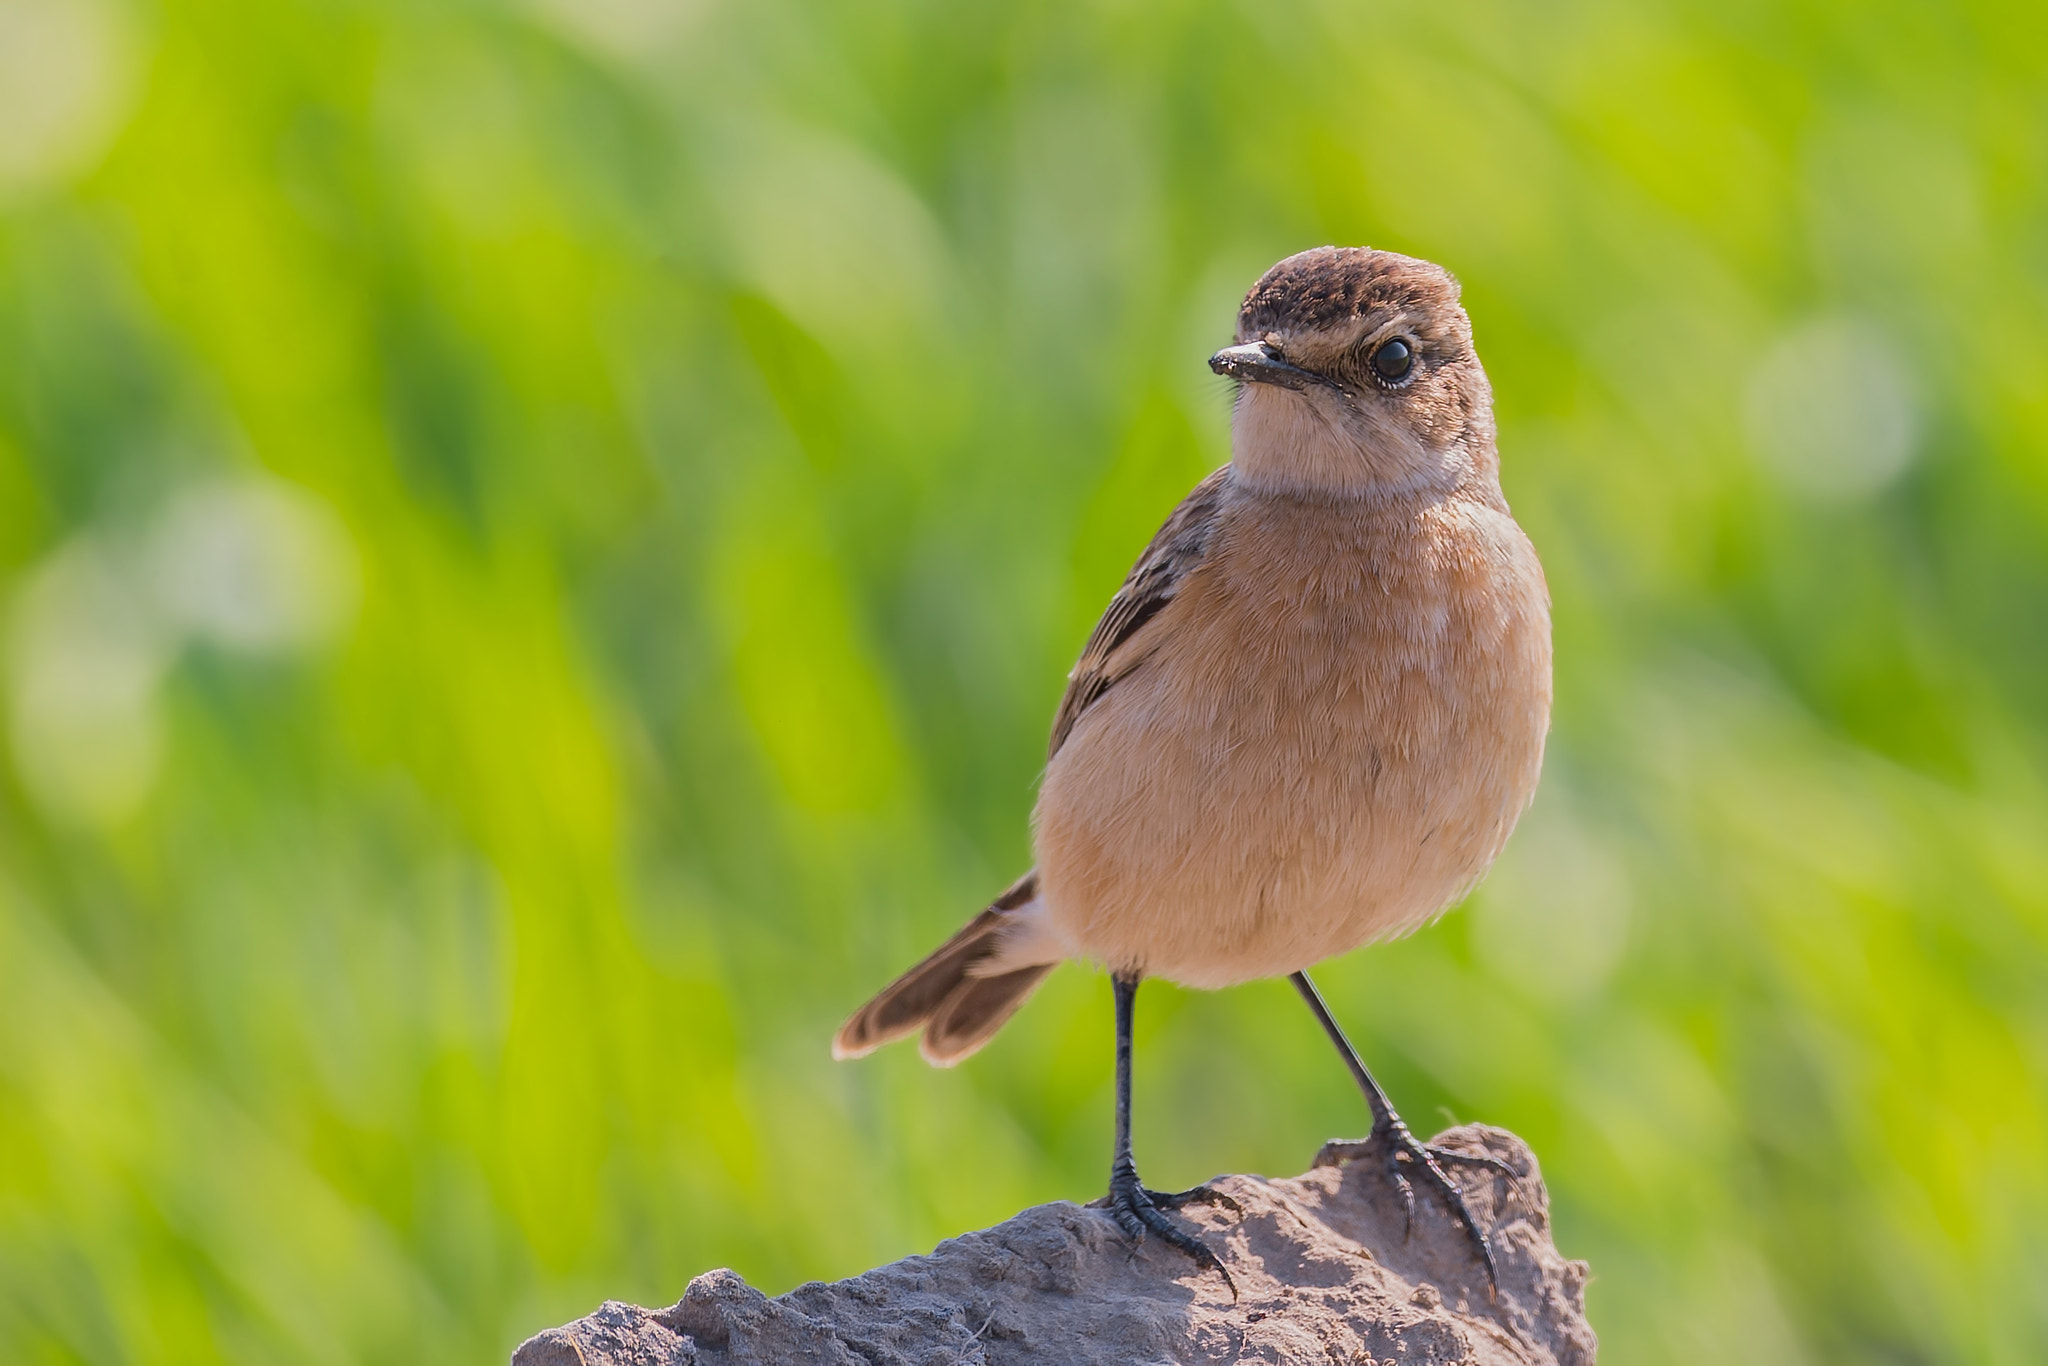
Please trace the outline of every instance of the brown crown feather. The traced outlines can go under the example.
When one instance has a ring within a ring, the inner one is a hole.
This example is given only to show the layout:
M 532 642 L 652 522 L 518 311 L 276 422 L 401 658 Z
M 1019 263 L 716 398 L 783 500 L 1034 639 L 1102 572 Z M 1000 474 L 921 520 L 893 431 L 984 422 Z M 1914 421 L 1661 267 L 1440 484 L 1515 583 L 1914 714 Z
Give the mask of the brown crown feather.
M 1375 249 L 1323 246 L 1292 255 L 1269 269 L 1249 291 L 1239 313 L 1238 338 L 1241 342 L 1274 333 L 1322 332 L 1378 312 L 1400 312 L 1433 317 L 1458 315 L 1460 288 L 1454 276 L 1432 262 Z

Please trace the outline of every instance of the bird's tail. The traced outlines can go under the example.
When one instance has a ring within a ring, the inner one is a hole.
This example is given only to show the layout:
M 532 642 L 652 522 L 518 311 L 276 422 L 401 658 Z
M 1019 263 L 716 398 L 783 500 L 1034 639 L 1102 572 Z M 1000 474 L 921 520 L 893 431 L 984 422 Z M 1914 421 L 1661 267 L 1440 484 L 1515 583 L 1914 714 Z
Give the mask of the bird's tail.
M 921 1055 L 936 1066 L 953 1066 L 983 1046 L 1015 1012 L 1054 965 L 1043 963 L 992 972 L 986 971 L 1001 954 L 1017 913 L 1037 896 L 1036 870 L 1026 875 L 927 958 L 903 974 L 848 1019 L 834 1038 L 833 1055 L 842 1059 L 863 1056 L 885 1044 L 922 1029 Z

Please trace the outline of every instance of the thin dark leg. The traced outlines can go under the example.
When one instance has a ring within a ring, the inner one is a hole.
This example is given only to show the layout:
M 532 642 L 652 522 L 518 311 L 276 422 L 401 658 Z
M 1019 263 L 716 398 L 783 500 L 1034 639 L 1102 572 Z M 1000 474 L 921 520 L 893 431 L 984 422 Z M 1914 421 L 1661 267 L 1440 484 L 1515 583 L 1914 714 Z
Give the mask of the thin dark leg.
M 1142 1241 L 1148 1231 L 1192 1258 L 1199 1266 L 1220 1272 L 1236 1300 L 1238 1291 L 1228 1271 L 1208 1246 L 1176 1226 L 1164 1212 L 1191 1203 L 1219 1203 L 1237 1207 L 1234 1199 L 1205 1186 L 1171 1196 L 1145 1190 L 1137 1175 L 1131 1150 L 1130 1119 L 1132 1045 L 1135 995 L 1139 980 L 1138 976 L 1118 974 L 1112 976 L 1116 1017 L 1115 1144 L 1108 1195 L 1101 1202 L 1131 1239 Z
M 1115 1143 L 1112 1167 L 1112 1187 L 1122 1178 L 1135 1183 L 1135 1172 L 1131 1146 L 1130 1121 L 1135 996 L 1138 985 L 1138 978 L 1117 975 L 1112 978 L 1115 1021 Z
M 1366 1155 L 1377 1142 L 1386 1145 L 1388 1175 L 1402 1196 L 1409 1232 L 1413 1232 L 1413 1189 L 1402 1167 L 1403 1160 L 1418 1165 L 1425 1179 L 1443 1193 L 1448 1204 L 1475 1244 L 1487 1272 L 1490 1295 L 1498 1291 L 1498 1274 L 1490 1243 L 1471 1212 L 1460 1190 L 1440 1166 L 1441 1159 L 1487 1166 L 1512 1176 L 1513 1170 L 1496 1158 L 1425 1145 L 1412 1135 L 1305 973 L 1296 971 L 1290 978 L 1338 1051 L 1366 1099 L 1374 1121 L 1368 1138 L 1361 1143 L 1331 1142 L 1318 1155 L 1316 1165 L 1333 1165 Z

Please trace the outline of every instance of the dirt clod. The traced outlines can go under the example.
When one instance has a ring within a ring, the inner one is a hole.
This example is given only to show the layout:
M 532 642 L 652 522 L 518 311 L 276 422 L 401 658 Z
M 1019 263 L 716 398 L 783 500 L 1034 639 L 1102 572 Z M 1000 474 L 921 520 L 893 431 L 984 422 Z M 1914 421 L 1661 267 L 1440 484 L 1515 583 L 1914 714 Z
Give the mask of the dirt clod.
M 1377 1162 L 1322 1167 L 1286 1181 L 1235 1175 L 1213 1181 L 1239 1205 L 1190 1206 L 1183 1214 L 1228 1266 L 1241 1294 L 1234 1304 L 1222 1279 L 1152 1239 L 1134 1255 L 1107 1213 L 1064 1202 L 1033 1207 L 997 1225 L 843 1282 L 806 1284 L 771 1300 L 727 1269 L 699 1275 L 676 1305 L 657 1311 L 610 1301 L 585 1319 L 541 1333 L 517 1349 L 512 1366 L 746 1366 L 789 1363 L 841 1366 L 1101 1366 L 1164 1362 L 1382 1363 L 1418 1366 L 1594 1366 L 1597 1341 L 1584 1316 L 1585 1263 L 1566 1260 L 1551 1243 L 1547 1194 L 1528 1146 L 1505 1130 L 1473 1125 L 1446 1131 L 1434 1143 L 1499 1157 L 1516 1177 L 1461 1164 L 1456 1173 L 1499 1262 L 1499 1295 L 1489 1302 L 1487 1282 L 1464 1231 L 1432 1200 L 1418 1197 L 1412 1235 L 1405 1239 L 1403 1206 Z

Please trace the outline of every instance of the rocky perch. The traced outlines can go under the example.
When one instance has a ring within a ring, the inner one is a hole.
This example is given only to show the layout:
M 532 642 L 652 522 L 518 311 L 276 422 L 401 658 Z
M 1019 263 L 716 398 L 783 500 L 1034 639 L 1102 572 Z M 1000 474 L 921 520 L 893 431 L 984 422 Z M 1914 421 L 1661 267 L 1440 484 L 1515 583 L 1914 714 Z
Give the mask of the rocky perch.
M 1547 1195 L 1531 1150 L 1505 1130 L 1469 1124 L 1440 1134 L 1435 1144 L 1501 1158 L 1515 1177 L 1462 1163 L 1452 1169 L 1496 1252 L 1500 1290 L 1494 1302 L 1467 1235 L 1437 1201 L 1419 1189 L 1409 1237 L 1400 1196 L 1378 1162 L 1321 1165 L 1291 1180 L 1232 1175 L 1212 1182 L 1238 1205 L 1193 1206 L 1182 1212 L 1229 1267 L 1240 1295 L 1154 1238 L 1134 1251 L 1108 1213 L 1067 1202 L 1038 1206 L 985 1230 L 946 1240 L 935 1249 L 836 1283 L 809 1283 L 771 1300 L 726 1269 L 699 1275 L 676 1305 L 656 1311 L 611 1301 L 588 1317 L 533 1337 L 515 1352 L 512 1366 L 724 1366 L 728 1363 L 815 1363 L 819 1366 L 1003 1366 L 1262 1361 L 1340 1366 L 1524 1366 L 1593 1366 L 1597 1341 L 1583 1314 L 1587 1264 L 1563 1258 L 1552 1243 Z

